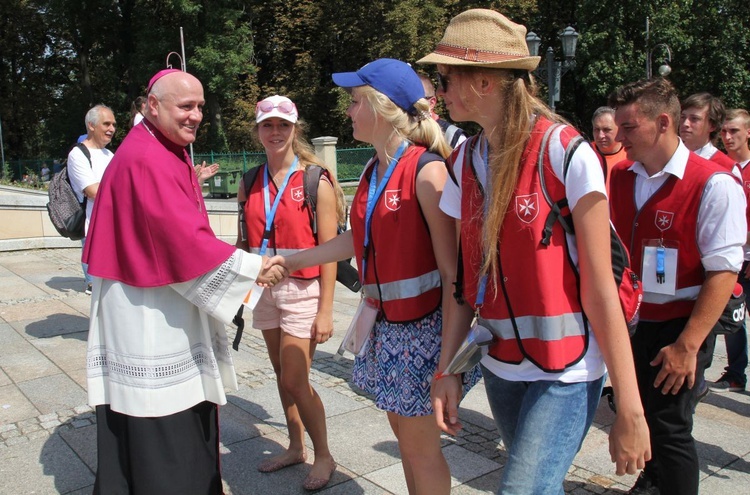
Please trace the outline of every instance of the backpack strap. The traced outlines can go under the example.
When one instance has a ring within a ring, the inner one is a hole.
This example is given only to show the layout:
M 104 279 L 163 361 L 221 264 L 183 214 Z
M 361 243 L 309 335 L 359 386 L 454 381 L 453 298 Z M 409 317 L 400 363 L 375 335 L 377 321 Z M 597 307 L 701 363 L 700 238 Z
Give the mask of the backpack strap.
M 317 193 L 320 179 L 324 171 L 323 167 L 313 164 L 306 166 L 304 171 L 303 178 L 304 201 L 308 208 L 308 212 L 310 219 L 310 223 L 313 235 L 317 235 Z
M 245 197 L 245 201 L 238 201 L 238 220 L 240 232 L 240 240 L 243 242 L 247 241 L 247 227 L 245 221 L 245 205 L 251 189 L 263 165 L 259 165 L 251 168 L 245 172 L 241 178 Z
M 538 159 L 537 166 L 542 193 L 551 210 L 545 222 L 541 243 L 545 247 L 550 245 L 553 227 L 556 221 L 558 221 L 566 233 L 571 235 L 575 234 L 571 215 L 563 215 L 561 210 L 569 205 L 566 196 L 556 202 L 552 200 L 547 189 L 544 171 L 544 156 L 549 154 L 549 139 L 553 131 L 563 125 L 556 123 L 549 127 L 543 136 Z M 565 150 L 563 160 L 563 184 L 567 174 L 572 156 L 583 141 L 582 136 L 576 135 L 568 144 Z
M 74 146 L 82 152 L 89 162 L 90 167 L 93 169 L 93 165 L 90 152 L 88 148 L 82 143 L 78 143 Z M 87 198 L 86 194 L 82 190 L 83 200 L 82 204 L 82 208 L 85 212 L 87 205 Z M 68 175 L 66 173 L 66 180 L 70 185 L 70 180 Z M 71 186 L 72 188 L 72 183 Z
M 458 248 L 456 274 L 456 280 L 453 284 L 455 288 L 453 295 L 454 298 L 459 305 L 463 305 L 465 301 L 463 294 L 463 283 L 464 275 L 462 246 L 461 239 L 459 233 L 458 244 Z M 471 158 L 473 154 L 475 146 L 478 140 L 478 135 L 474 135 L 466 140 L 463 146 L 463 165 L 462 173 L 466 171 L 467 166 L 471 166 Z M 458 185 L 457 180 L 453 172 L 452 167 L 448 167 L 449 173 L 454 182 Z M 471 169 L 474 170 L 472 165 Z

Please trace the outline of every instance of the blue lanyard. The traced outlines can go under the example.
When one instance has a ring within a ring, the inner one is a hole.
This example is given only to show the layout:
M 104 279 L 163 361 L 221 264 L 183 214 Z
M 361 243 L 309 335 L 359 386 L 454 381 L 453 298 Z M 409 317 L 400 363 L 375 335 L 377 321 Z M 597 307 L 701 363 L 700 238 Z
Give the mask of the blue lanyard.
M 488 215 L 489 207 L 489 203 L 491 200 L 491 196 L 490 192 L 491 188 L 491 180 L 489 174 L 489 143 L 487 142 L 482 151 L 483 163 L 485 170 L 485 182 L 483 208 L 485 222 Z M 479 281 L 475 306 L 477 314 L 483 303 L 485 297 L 488 275 L 484 274 Z M 483 135 L 476 139 L 481 139 Z
M 408 143 L 404 141 L 400 145 L 394 156 L 389 163 L 388 167 L 381 181 L 378 184 L 378 161 L 375 162 L 369 184 L 365 221 L 364 244 L 361 279 L 364 280 L 368 256 L 368 249 L 370 242 L 370 228 L 375 207 L 387 184 L 400 158 L 407 147 Z
M 264 206 L 265 216 L 265 229 L 263 235 L 260 251 L 260 256 L 264 255 L 268 245 L 275 216 L 277 209 L 283 194 L 288 184 L 289 179 L 296 169 L 298 164 L 298 157 L 295 155 L 294 161 L 289 168 L 281 185 L 278 190 L 272 207 L 270 206 L 269 179 L 270 173 L 268 169 L 268 165 L 266 162 L 265 169 L 263 187 Z

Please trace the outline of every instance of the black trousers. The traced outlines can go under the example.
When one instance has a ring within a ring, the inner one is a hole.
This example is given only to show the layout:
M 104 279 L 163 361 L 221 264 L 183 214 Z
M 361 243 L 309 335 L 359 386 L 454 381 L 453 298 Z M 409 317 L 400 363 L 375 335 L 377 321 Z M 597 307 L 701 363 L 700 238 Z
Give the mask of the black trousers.
M 112 411 L 108 405 L 96 406 L 97 430 L 98 465 L 93 495 L 221 495 L 223 491 L 219 467 L 218 413 L 216 404 L 203 402 L 187 410 L 167 416 L 146 418 L 129 416 Z
M 659 487 L 661 495 L 690 495 L 698 493 L 699 477 L 699 463 L 695 443 L 692 434 L 694 407 L 697 401 L 698 386 L 688 389 L 686 383 L 676 395 L 662 394 L 661 387 L 655 388 L 654 383 L 661 366 L 653 366 L 649 364 L 656 356 L 660 349 L 675 342 L 684 328 L 688 319 L 683 318 L 660 322 L 640 322 L 632 339 L 632 344 L 639 390 L 650 432 L 652 455 L 652 460 L 647 462 L 645 471 Z M 702 344 L 698 353 L 696 376 L 702 376 L 713 355 L 715 343 L 715 336 L 712 332 Z

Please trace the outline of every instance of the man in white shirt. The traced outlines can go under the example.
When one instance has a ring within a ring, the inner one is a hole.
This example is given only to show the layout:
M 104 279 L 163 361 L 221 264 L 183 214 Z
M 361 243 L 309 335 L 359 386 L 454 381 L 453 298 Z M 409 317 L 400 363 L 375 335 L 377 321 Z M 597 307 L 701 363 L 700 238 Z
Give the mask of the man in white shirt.
M 703 158 L 720 164 L 732 172 L 735 163 L 714 146 L 713 142 L 716 137 L 725 118 L 725 108 L 720 99 L 705 92 L 691 95 L 683 100 L 681 104 L 679 135 L 686 147 Z
M 116 128 L 116 121 L 112 110 L 107 106 L 100 104 L 93 107 L 86 113 L 85 121 L 87 136 L 80 144 L 87 149 L 89 156 L 77 145 L 69 152 L 67 164 L 69 181 L 80 203 L 86 199 L 86 216 L 85 231 L 87 235 L 91 215 L 101 179 L 114 154 L 106 148 L 113 138 Z M 82 263 L 83 271 L 86 285 L 84 293 L 91 295 L 92 279 L 88 273 L 88 264 Z M 85 236 L 81 241 L 83 246 L 86 240 Z
M 750 149 L 747 144 L 750 137 L 750 115 L 745 109 L 734 109 L 726 111 L 726 118 L 721 129 L 721 138 L 728 155 L 741 169 L 743 188 L 747 198 L 750 194 Z M 715 382 L 709 383 L 709 388 L 714 392 L 740 392 L 745 390 L 747 382 L 746 371 L 748 363 L 748 352 L 746 326 L 741 331 L 725 336 L 725 340 L 728 362 L 723 375 Z M 745 259 L 739 278 L 745 294 L 750 293 L 750 252 L 750 232 L 747 241 L 744 247 Z
M 640 322 L 631 340 L 640 392 L 650 431 L 653 455 L 629 494 L 697 495 L 699 483 L 699 466 L 695 442 L 692 436 L 692 412 L 698 397 L 696 384 L 712 357 L 715 340 L 712 330 L 728 301 L 742 263 L 742 247 L 746 240 L 745 199 L 736 179 L 728 170 L 689 151 L 677 135 L 680 107 L 676 91 L 670 82 L 660 78 L 631 83 L 617 89 L 609 98 L 610 106 L 616 109 L 617 138 L 624 146 L 629 161 L 621 163 L 612 171 L 610 190 L 612 222 L 629 249 L 633 268 L 641 278 L 644 290 Z

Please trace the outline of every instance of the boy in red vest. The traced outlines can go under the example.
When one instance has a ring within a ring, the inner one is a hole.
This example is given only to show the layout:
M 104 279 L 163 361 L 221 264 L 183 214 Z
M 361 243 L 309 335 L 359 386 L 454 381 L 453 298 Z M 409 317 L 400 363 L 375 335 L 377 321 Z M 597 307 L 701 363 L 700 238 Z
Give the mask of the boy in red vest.
M 628 159 L 612 171 L 610 188 L 612 222 L 631 252 L 633 269 L 639 274 L 644 285 L 644 298 L 639 325 L 632 339 L 632 344 L 640 393 L 651 434 L 652 457 L 629 494 L 697 494 L 699 482 L 698 458 L 692 432 L 692 411 L 697 399 L 696 377 L 701 376 L 713 353 L 715 338 L 711 331 L 728 301 L 742 263 L 742 246 L 746 241 L 745 199 L 735 177 L 724 168 L 689 151 L 677 135 L 680 107 L 676 91 L 668 80 L 653 79 L 631 83 L 617 89 L 609 98 L 610 106 L 616 109 L 617 138 L 624 146 Z

